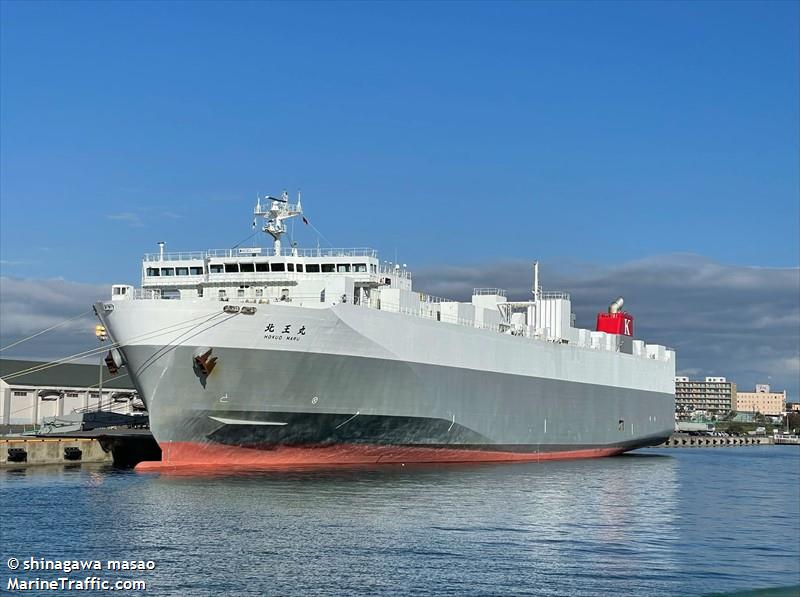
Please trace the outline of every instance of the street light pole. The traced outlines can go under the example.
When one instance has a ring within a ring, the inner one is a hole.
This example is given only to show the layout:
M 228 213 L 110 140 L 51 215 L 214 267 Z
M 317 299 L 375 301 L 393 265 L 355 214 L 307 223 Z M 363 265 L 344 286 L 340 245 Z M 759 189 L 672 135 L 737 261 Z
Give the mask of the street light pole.
M 103 373 L 104 358 L 101 351 L 100 358 L 99 374 L 98 395 L 98 411 L 102 411 L 102 395 Z M 103 325 L 99 324 L 95 328 L 95 333 L 97 338 L 101 344 L 108 338 L 106 329 Z

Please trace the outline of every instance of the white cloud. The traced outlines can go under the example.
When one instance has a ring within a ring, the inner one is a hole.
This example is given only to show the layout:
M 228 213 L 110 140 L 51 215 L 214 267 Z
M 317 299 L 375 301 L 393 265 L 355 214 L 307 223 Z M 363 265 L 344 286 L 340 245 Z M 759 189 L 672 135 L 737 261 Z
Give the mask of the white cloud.
M 4 347 L 20 339 L 85 312 L 84 316 L 30 341 L 0 353 L 1 358 L 17 358 L 50 359 L 69 355 L 97 347 L 93 329 L 97 322 L 91 310 L 92 302 L 110 296 L 110 285 L 97 285 L 72 282 L 61 279 L 32 280 L 7 277 L 0 277 L 0 347 Z
M 131 212 L 120 212 L 122 213 L 108 214 L 106 215 L 107 219 L 126 223 L 133 227 L 139 227 L 143 226 L 142 218 L 138 214 Z

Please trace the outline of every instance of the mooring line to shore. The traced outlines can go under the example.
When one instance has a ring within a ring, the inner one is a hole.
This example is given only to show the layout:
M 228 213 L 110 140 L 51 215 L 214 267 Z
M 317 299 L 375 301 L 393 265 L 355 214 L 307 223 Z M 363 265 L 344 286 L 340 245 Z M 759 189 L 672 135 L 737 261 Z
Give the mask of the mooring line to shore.
M 4 377 L 4 379 L 11 379 L 38 372 L 79 359 L 97 355 L 112 349 L 122 347 L 134 342 L 156 337 L 177 330 L 172 328 L 176 328 L 180 329 L 181 326 L 194 326 L 194 322 L 201 319 L 210 319 L 207 314 L 181 322 L 135 337 L 129 339 L 126 343 L 114 342 L 108 345 L 103 346 L 71 355 L 22 370 L 14 372 Z
M 81 318 L 89 314 L 93 310 L 89 309 L 82 313 L 35 333 L 33 335 L 23 338 L 4 347 L 0 348 L 0 352 L 4 351 L 41 335 L 77 319 Z

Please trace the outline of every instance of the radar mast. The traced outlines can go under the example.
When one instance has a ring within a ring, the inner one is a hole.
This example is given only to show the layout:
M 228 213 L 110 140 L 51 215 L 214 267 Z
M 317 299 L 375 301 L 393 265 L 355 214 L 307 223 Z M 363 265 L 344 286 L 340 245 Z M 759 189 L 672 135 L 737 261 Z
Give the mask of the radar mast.
M 257 198 L 257 204 L 254 210 L 255 217 L 263 217 L 266 221 L 261 230 L 273 237 L 274 256 L 281 256 L 281 238 L 286 232 L 285 220 L 303 214 L 302 209 L 300 193 L 298 192 L 297 203 L 290 203 L 288 193 L 284 191 L 281 198 L 266 196 L 264 199 L 266 203 L 262 205 L 261 198 Z

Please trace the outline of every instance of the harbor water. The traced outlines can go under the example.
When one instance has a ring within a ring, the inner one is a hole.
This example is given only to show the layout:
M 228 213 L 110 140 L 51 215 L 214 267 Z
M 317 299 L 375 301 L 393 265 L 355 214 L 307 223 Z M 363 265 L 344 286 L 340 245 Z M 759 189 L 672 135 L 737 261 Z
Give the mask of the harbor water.
M 800 450 L 795 445 L 713 449 L 649 449 L 615 458 L 540 463 L 485 465 L 399 466 L 241 473 L 211 471 L 180 474 L 146 474 L 99 465 L 0 470 L 0 540 L 3 592 L 12 576 L 21 580 L 87 577 L 86 572 L 8 570 L 8 560 L 127 560 L 152 562 L 151 570 L 92 572 L 95 577 L 145 580 L 148 594 L 167 595 L 509 595 L 700 595 L 779 587 L 800 588 Z

